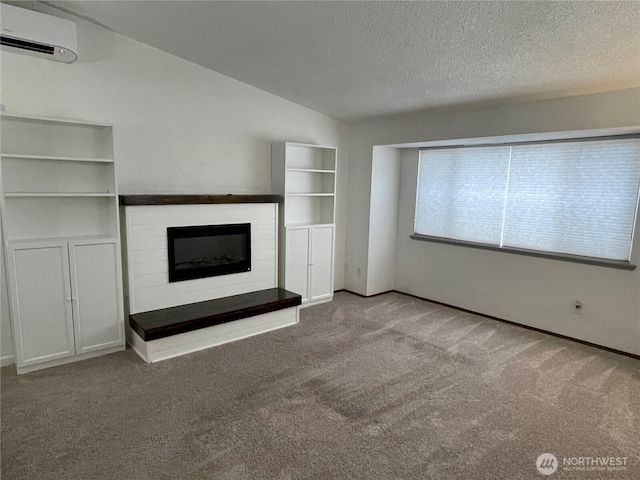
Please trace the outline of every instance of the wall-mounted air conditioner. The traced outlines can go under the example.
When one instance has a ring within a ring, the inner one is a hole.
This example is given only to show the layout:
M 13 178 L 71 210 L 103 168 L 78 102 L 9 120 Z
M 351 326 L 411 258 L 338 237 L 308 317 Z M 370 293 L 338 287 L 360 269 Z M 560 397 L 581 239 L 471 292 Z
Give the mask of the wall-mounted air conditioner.
M 77 58 L 76 24 L 71 21 L 29 10 L 0 3 L 0 43 L 3 50 L 20 53 L 66 63 L 73 63 Z

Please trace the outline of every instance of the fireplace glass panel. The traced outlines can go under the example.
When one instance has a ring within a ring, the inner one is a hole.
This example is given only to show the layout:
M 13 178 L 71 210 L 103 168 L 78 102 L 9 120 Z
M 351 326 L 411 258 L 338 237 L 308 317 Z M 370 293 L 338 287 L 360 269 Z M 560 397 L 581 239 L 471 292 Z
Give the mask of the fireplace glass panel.
M 185 227 L 173 227 L 167 229 L 169 252 L 169 278 L 170 282 L 250 271 L 251 267 L 250 250 L 250 224 L 232 224 L 228 225 L 220 225 Z

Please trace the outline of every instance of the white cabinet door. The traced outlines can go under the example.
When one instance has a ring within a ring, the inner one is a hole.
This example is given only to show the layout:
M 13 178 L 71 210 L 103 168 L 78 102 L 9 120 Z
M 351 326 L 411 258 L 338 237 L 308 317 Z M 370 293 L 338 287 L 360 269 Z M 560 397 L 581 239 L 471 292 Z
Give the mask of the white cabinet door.
M 288 228 L 286 231 L 286 254 L 285 277 L 285 289 L 289 290 L 302 296 L 302 302 L 307 302 L 309 299 L 309 275 L 310 253 L 310 228 Z
M 8 262 L 10 283 L 12 293 L 11 298 L 12 318 L 18 367 L 40 363 L 74 355 L 75 351 L 67 242 L 44 242 L 33 245 L 25 244 L 10 246 Z
M 118 257 L 117 253 L 118 245 L 115 240 L 106 240 L 102 241 L 71 241 L 69 251 L 75 325 L 76 352 L 79 354 L 123 344 L 124 340 L 124 327 L 120 289 Z
M 312 228 L 311 249 L 310 300 L 313 301 L 331 297 L 333 294 L 333 225 L 327 225 L 325 226 L 316 226 Z

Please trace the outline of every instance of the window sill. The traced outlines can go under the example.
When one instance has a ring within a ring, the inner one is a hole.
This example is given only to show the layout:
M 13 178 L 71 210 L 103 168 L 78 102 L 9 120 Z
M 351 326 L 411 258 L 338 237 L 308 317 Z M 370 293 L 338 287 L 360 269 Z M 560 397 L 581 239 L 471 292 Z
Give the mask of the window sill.
M 418 234 L 412 234 L 409 238 L 416 240 L 465 247 L 514 254 L 561 261 L 619 269 L 624 270 L 631 271 L 636 270 L 637 266 L 628 262 L 602 259 L 574 255 L 551 253 L 507 247 L 499 247 L 491 245 L 465 241 L 441 237 L 437 237 Z

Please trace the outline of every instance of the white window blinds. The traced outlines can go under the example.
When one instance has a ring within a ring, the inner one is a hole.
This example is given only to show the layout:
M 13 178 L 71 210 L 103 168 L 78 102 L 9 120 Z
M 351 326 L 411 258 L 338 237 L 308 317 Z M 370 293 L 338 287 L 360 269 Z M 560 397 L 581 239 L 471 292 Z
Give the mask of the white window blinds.
M 637 207 L 640 178 L 640 138 L 620 138 L 496 146 L 423 150 L 420 157 L 415 223 L 416 234 L 487 244 L 495 246 L 624 261 L 630 260 L 632 238 Z
M 476 148 L 433 150 L 421 154 L 419 174 L 419 187 L 417 199 L 416 232 L 428 235 L 482 243 L 500 244 L 503 219 L 504 200 L 509 160 L 509 148 L 497 147 L 480 147 Z

